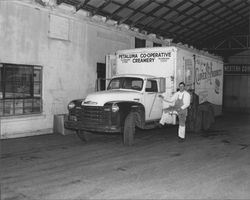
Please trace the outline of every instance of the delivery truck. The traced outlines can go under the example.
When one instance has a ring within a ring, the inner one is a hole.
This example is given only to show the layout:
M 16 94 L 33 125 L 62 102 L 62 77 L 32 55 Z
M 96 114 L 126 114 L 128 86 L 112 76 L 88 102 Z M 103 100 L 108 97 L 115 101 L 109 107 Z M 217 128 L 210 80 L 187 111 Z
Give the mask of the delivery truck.
M 68 105 L 68 116 L 64 123 L 66 128 L 76 130 L 77 136 L 86 141 L 86 133 L 122 133 L 124 145 L 129 145 L 133 144 L 135 131 L 136 128 L 147 129 L 156 127 L 162 115 L 162 109 L 171 106 L 159 97 L 160 93 L 166 98 L 170 98 L 176 91 L 180 82 L 185 82 L 187 90 L 194 91 L 199 97 L 199 103 L 208 102 L 212 104 L 215 115 L 220 115 L 222 111 L 223 77 L 223 62 L 221 58 L 210 54 L 206 52 L 182 46 L 169 46 L 167 47 L 162 47 L 142 48 L 117 51 L 114 55 L 106 55 L 106 78 L 111 79 L 107 84 L 106 91 L 100 91 L 89 94 L 84 98 L 71 101 Z M 169 115 L 169 124 L 177 124 L 176 115 Z

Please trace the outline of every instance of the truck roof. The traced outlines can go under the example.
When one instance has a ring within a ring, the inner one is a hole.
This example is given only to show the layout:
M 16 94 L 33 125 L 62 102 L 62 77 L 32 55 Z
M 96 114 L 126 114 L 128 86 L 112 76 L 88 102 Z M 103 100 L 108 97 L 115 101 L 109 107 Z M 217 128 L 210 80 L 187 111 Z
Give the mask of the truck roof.
M 144 79 L 153 78 L 158 78 L 155 76 L 143 74 L 118 74 L 120 75 L 116 75 L 112 78 L 121 77 L 136 77 Z

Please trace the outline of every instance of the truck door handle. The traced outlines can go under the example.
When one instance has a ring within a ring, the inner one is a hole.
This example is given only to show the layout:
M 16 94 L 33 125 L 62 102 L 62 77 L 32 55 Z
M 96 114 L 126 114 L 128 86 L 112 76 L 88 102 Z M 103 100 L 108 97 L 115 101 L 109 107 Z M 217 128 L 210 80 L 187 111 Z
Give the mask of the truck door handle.
M 139 98 L 135 98 L 132 100 L 139 101 Z

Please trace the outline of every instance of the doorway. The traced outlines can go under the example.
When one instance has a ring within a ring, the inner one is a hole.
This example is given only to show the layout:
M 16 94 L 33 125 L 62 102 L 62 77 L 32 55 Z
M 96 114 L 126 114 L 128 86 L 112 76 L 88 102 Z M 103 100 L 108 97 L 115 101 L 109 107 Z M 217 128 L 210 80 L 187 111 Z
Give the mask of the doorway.
M 104 90 L 106 89 L 106 83 L 105 78 L 106 80 L 106 64 L 104 63 L 97 63 L 97 91 Z

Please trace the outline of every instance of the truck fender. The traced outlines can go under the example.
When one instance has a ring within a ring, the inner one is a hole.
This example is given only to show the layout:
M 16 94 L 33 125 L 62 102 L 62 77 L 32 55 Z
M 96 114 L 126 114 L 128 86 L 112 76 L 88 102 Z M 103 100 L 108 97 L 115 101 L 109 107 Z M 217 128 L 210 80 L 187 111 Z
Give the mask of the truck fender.
M 143 128 L 145 125 L 145 109 L 143 104 L 137 102 L 133 102 L 129 101 L 130 102 L 121 102 L 117 103 L 119 106 L 121 110 L 120 109 L 121 119 L 121 124 L 123 127 L 124 123 L 124 122 L 128 114 L 132 112 L 134 116 L 135 124 L 135 126 L 139 128 Z

